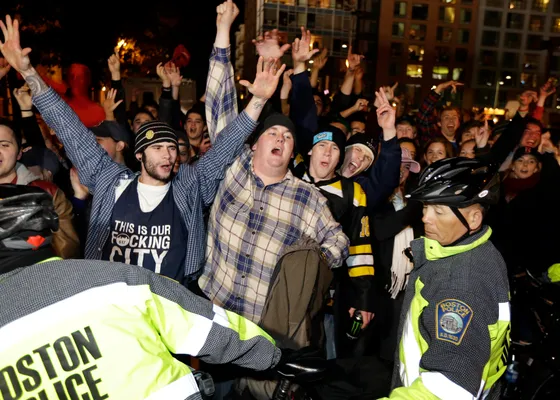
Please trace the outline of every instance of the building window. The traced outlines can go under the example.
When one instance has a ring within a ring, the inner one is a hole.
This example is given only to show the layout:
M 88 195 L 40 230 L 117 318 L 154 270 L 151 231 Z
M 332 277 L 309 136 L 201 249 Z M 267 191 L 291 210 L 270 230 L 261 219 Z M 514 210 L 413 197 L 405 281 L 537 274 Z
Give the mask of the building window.
M 501 27 L 502 19 L 502 12 L 496 11 L 485 11 L 484 18 L 484 25 L 490 27 Z
M 560 56 L 553 56 L 551 62 L 551 70 L 554 71 L 560 71 Z
M 452 32 L 453 32 L 451 28 L 443 27 L 437 27 L 436 36 L 436 41 L 441 42 L 447 43 L 451 41 L 452 39 Z
M 491 86 L 495 85 L 496 73 L 495 71 L 491 70 L 481 69 L 478 74 L 477 81 L 478 84 L 481 85 Z
M 524 27 L 524 21 L 525 15 L 522 14 L 510 13 L 507 16 L 507 20 L 506 27 L 509 29 L 515 29 L 522 30 Z
M 502 66 L 505 68 L 517 68 L 519 63 L 519 55 L 518 53 L 510 52 L 504 52 L 502 56 Z
M 449 72 L 449 68 L 446 66 L 434 66 L 432 72 L 432 78 L 440 80 L 447 79 Z
M 408 60 L 411 61 L 423 61 L 424 50 L 424 46 L 420 45 L 409 45 L 408 48 Z
M 506 33 L 505 36 L 504 47 L 507 48 L 512 48 L 517 49 L 521 47 L 521 34 L 515 33 Z
M 515 85 L 516 79 L 517 74 L 513 71 L 502 71 L 501 74 L 500 82 L 503 82 L 503 86 L 508 86 L 510 87 Z
M 473 0 L 461 0 L 461 4 L 466 5 L 471 5 L 473 4 Z
M 409 34 L 409 39 L 411 40 L 415 40 L 422 41 L 425 39 L 426 31 L 426 25 L 420 24 L 412 24 L 410 25 Z
M 472 10 L 470 9 L 466 9 L 462 8 L 460 11 L 460 23 L 463 24 L 470 24 L 472 19 Z
M 422 65 L 418 64 L 408 64 L 407 67 L 407 76 L 413 78 L 422 78 L 422 74 L 423 68 L 422 70 Z
M 429 6 L 425 4 L 413 4 L 412 9 L 411 19 L 416 20 L 427 20 L 428 16 L 428 14 Z
M 560 0 L 554 0 L 553 7 L 554 14 L 555 13 L 560 13 Z
M 451 7 L 440 7 L 439 10 L 439 20 L 440 22 L 449 23 L 454 23 L 455 17 L 455 8 Z
M 543 49 L 542 36 L 538 35 L 528 35 L 527 38 L 526 48 L 529 50 L 536 50 L 538 51 Z
M 401 18 L 405 18 L 406 16 L 407 3 L 405 2 L 395 2 L 394 7 L 394 17 Z
M 486 4 L 490 7 L 494 7 L 503 8 L 504 6 L 504 0 L 487 0 Z
M 450 48 L 448 47 L 443 47 L 437 46 L 435 49 L 436 59 L 435 57 L 435 62 L 438 63 L 446 63 L 450 61 Z
M 483 50 L 481 53 L 480 63 L 483 66 L 495 67 L 497 63 L 497 51 Z
M 461 81 L 465 81 L 465 77 L 464 70 L 465 69 L 457 67 L 459 68 L 453 68 L 452 79 L 452 80 Z
M 393 62 L 389 64 L 389 75 L 395 77 L 393 76 L 397 76 L 401 75 L 401 64 L 397 62 Z
M 455 62 L 460 63 L 466 63 L 468 59 L 468 49 L 464 48 L 456 48 L 455 53 Z
M 532 3 L 532 10 L 541 12 L 545 13 L 547 10 L 549 2 L 549 0 L 533 0 Z
M 404 47 L 403 43 L 400 43 L 395 42 L 391 43 L 391 56 L 394 57 L 398 57 L 402 56 L 404 49 Z
M 537 86 L 537 74 L 533 73 L 521 73 L 520 76 L 520 82 L 523 87 L 528 87 L 528 88 Z
M 500 32 L 498 31 L 484 31 L 482 35 L 482 44 L 483 46 L 496 47 L 499 45 L 499 40 Z
M 316 26 L 316 15 L 313 13 L 308 13 L 307 16 L 307 28 L 310 29 L 314 29 Z
M 560 18 L 554 18 L 553 20 L 552 27 L 551 25 L 552 32 L 559 33 L 560 31 Z M 560 0 L 557 2 L 560 3 Z
M 392 36 L 395 37 L 400 38 L 404 38 L 404 23 L 393 23 L 392 26 Z
M 460 44 L 467 44 L 469 43 L 470 35 L 470 31 L 466 29 L 459 29 L 457 32 L 457 43 Z
M 509 3 L 509 9 L 511 10 L 515 9 L 516 10 L 523 10 L 526 8 L 527 2 L 526 0 L 510 0 Z
M 529 24 L 529 30 L 535 32 L 541 32 L 544 30 L 545 18 L 544 16 L 537 16 L 533 15 L 530 17 Z

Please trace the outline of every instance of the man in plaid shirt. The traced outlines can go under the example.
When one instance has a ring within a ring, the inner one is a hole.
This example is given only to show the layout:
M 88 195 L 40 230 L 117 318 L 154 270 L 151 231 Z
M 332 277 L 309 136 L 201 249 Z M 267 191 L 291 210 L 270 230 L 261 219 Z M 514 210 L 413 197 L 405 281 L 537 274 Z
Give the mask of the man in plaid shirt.
M 304 237 L 313 239 L 320 244 L 322 252 L 331 267 L 339 267 L 348 255 L 348 239 L 330 212 L 326 200 L 313 186 L 294 177 L 288 168 L 294 149 L 294 125 L 288 118 L 280 114 L 271 114 L 257 128 L 257 137 L 252 146 L 248 146 L 227 171 L 219 189 L 209 218 L 206 267 L 199 281 L 200 288 L 214 303 L 236 312 L 255 322 L 259 322 L 275 267 L 285 249 Z M 229 1 L 218 7 L 218 32 L 210 63 L 206 95 L 207 110 L 211 110 L 212 123 L 235 119 L 233 74 L 229 58 L 229 29 L 236 15 L 236 7 Z

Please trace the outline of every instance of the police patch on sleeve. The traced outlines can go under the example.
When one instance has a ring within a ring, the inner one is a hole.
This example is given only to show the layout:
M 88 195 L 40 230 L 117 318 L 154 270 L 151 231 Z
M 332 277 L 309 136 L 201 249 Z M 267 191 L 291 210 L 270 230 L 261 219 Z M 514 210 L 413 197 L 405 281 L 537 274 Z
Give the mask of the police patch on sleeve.
M 456 345 L 460 345 L 472 319 L 473 313 L 471 307 L 464 302 L 456 299 L 446 299 L 438 303 L 437 302 L 436 323 L 436 327 L 437 339 L 450 342 Z

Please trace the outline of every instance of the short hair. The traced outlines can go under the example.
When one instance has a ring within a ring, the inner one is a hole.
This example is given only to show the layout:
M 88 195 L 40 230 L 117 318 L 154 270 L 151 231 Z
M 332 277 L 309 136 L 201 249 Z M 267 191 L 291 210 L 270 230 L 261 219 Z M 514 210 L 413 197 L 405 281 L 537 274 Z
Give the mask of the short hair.
M 449 141 L 445 137 L 441 136 L 436 136 L 427 142 L 423 150 L 423 154 L 426 154 L 428 149 L 432 143 L 440 143 L 444 145 L 446 152 L 446 158 L 449 158 L 454 157 L 455 153 L 453 147 Z
M 206 124 L 205 111 L 205 107 L 204 103 L 198 102 L 200 103 L 195 103 L 187 112 L 185 116 L 185 123 L 191 114 L 194 113 L 199 114 L 204 124 Z
M 21 130 L 17 128 L 13 122 L 9 120 L 4 118 L 0 118 L 0 126 L 4 126 L 8 128 L 12 133 L 16 142 L 16 144 L 18 151 L 22 148 L 22 144 L 23 138 L 21 132 Z
M 532 124 L 538 126 L 542 134 L 545 130 L 545 129 L 542 123 L 538 119 L 531 117 L 527 117 L 526 119 L 525 128 L 530 124 Z
M 444 112 L 451 111 L 455 111 L 457 114 L 460 122 L 462 122 L 462 109 L 458 107 L 454 106 L 445 106 L 440 110 L 438 114 L 438 118 L 441 119 L 441 117 Z
M 457 131 L 456 136 L 457 141 L 460 142 L 462 141 L 462 135 L 466 132 L 473 128 L 481 128 L 485 125 L 482 122 L 474 120 L 471 120 L 461 125 Z

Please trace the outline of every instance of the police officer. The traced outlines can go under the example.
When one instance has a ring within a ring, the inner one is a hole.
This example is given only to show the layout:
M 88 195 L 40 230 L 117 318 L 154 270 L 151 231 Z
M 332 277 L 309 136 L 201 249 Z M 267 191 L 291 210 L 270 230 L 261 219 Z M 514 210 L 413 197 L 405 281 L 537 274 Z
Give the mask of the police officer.
M 177 282 L 136 266 L 92 260 L 62 260 L 54 256 L 51 246 L 53 230 L 58 228 L 58 220 L 50 195 L 41 189 L 29 186 L 0 185 L 0 326 L 0 398 L 5 399 L 147 399 L 200 399 L 197 383 L 189 367 L 176 360 L 171 353 L 192 355 L 211 363 L 233 363 L 256 370 L 264 370 L 275 366 L 281 358 L 281 352 L 267 334 L 251 322 L 193 294 Z
M 408 195 L 410 199 L 424 203 L 423 218 L 426 236 L 411 242 L 414 268 L 410 275 L 404 301 L 399 330 L 400 346 L 393 375 L 393 388 L 390 399 L 499 399 L 498 380 L 506 369 L 510 322 L 509 287 L 505 264 L 500 254 L 489 240 L 492 230 L 482 223 L 487 207 L 497 201 L 499 192 L 499 179 L 491 168 L 476 159 L 453 158 L 439 161 L 429 166 L 421 176 L 418 188 Z

